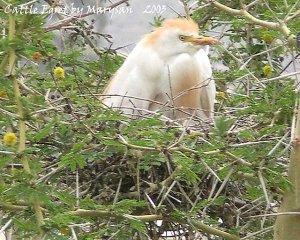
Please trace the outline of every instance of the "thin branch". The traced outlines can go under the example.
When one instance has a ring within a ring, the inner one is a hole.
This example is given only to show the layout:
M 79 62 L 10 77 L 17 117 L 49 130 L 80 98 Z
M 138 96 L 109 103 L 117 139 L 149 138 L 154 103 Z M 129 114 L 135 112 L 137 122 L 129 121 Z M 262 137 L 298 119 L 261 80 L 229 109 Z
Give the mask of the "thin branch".
M 206 233 L 215 235 L 220 236 L 227 240 L 241 240 L 238 236 L 224 232 L 224 231 L 217 229 L 213 227 L 197 221 L 193 219 L 192 218 L 189 222 L 193 225 L 193 227 L 199 230 L 206 232 Z M 135 215 L 125 214 L 123 215 L 118 215 L 118 217 L 122 218 L 126 218 L 134 220 L 138 220 L 142 222 L 146 222 L 155 221 L 159 220 L 168 221 L 172 220 L 177 222 L 182 224 L 186 224 L 186 220 L 184 218 L 178 219 L 179 218 L 173 219 L 172 219 L 168 216 L 158 215 Z M 77 209 L 79 210 L 67 212 L 68 215 L 72 215 L 84 217 L 88 217 L 105 218 L 115 216 L 114 212 L 109 211 L 97 210 L 91 210 Z
M 277 213 L 264 214 L 252 216 L 248 217 L 251 218 L 258 218 L 270 216 L 274 216 L 277 217 L 275 216 L 289 215 L 293 215 L 297 216 L 300 215 L 300 212 L 279 212 Z
M 296 11 L 293 15 L 290 16 L 291 12 L 296 8 L 300 1 L 298 0 L 290 9 L 288 13 L 284 19 L 285 24 L 286 23 L 296 18 L 300 15 L 300 9 Z
M 5 232 L 6 229 L 11 225 L 12 221 L 12 219 L 9 220 L 9 221 L 5 223 L 5 224 L 0 230 L 0 234 L 4 232 Z
M 258 18 L 255 17 L 248 12 L 246 8 L 241 9 L 237 9 L 231 8 L 223 4 L 222 4 L 215 0 L 207 0 L 207 2 L 211 2 L 215 7 L 232 15 L 242 17 L 250 22 L 250 23 L 265 27 L 269 29 L 278 31 L 282 33 L 288 40 L 292 45 L 296 45 L 295 36 L 291 34 L 290 30 L 287 26 L 284 21 L 278 22 L 273 22 L 262 20 Z
M 293 76 L 300 74 L 300 71 L 295 71 L 297 72 L 290 73 L 276 77 L 260 81 L 263 83 L 273 81 L 282 79 Z
M 196 221 L 194 220 L 190 220 L 191 224 L 196 228 L 210 234 L 216 235 L 222 237 L 223 239 L 230 240 L 240 240 L 240 238 L 238 236 L 231 234 L 225 232 L 210 226 Z
M 258 172 L 258 176 L 263 190 L 267 204 L 267 205 L 271 205 L 270 204 L 269 196 L 268 195 L 266 186 L 265 181 L 263 177 L 262 172 L 260 169 Z
M 44 28 L 46 32 L 49 31 L 51 31 L 59 29 L 69 24 L 73 21 L 77 19 L 81 19 L 88 16 L 95 14 L 92 10 L 91 12 L 87 12 L 87 13 L 74 16 L 69 17 L 59 21 L 54 24 L 51 25 Z M 115 3 L 107 7 L 105 7 L 103 12 L 107 12 L 114 8 L 115 8 L 120 5 L 124 3 L 126 3 L 130 0 L 122 0 L 120 1 Z

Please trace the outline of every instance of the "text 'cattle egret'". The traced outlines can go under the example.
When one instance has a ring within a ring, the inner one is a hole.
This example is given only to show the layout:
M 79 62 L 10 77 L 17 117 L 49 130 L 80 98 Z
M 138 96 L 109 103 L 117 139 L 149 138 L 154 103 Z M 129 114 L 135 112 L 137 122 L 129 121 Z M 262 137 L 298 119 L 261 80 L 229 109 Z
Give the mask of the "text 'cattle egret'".
M 175 119 L 183 118 L 193 114 L 202 119 L 212 118 L 213 114 L 215 97 L 215 84 L 212 78 L 212 71 L 210 62 L 207 55 L 209 49 L 208 45 L 215 44 L 219 44 L 219 41 L 211 37 L 205 37 L 198 34 L 199 30 L 198 26 L 193 20 L 189 19 L 180 18 L 167 20 L 158 28 L 154 31 L 146 35 L 137 45 L 129 55 L 123 64 L 113 77 L 104 91 L 104 95 L 103 104 L 114 109 L 120 109 L 124 114 L 133 115 L 138 115 L 143 114 L 143 110 L 158 111 L 158 110 L 168 117 Z

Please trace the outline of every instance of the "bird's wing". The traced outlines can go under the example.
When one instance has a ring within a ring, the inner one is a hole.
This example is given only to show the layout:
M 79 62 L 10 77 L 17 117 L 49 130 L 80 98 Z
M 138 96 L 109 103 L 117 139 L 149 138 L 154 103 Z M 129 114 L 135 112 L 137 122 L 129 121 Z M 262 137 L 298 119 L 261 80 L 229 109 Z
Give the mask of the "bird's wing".
M 195 57 L 199 68 L 200 77 L 202 84 L 201 82 L 202 89 L 201 87 L 200 104 L 200 108 L 204 110 L 206 117 L 211 118 L 213 117 L 214 110 L 214 106 L 216 91 L 214 78 L 213 80 L 212 75 L 212 70 L 209 58 L 205 50 L 201 49 L 202 50 L 198 51 Z
M 142 52 L 138 45 L 124 62 L 124 63 L 111 80 L 104 92 L 105 98 L 102 102 L 105 106 L 120 109 L 123 113 L 128 114 L 138 114 L 139 109 L 148 109 L 150 104 L 149 100 L 153 99 L 155 94 L 155 89 L 157 88 L 157 84 L 155 81 L 155 77 L 158 72 L 159 63 L 156 58 L 153 54 L 149 53 L 147 49 L 143 49 Z

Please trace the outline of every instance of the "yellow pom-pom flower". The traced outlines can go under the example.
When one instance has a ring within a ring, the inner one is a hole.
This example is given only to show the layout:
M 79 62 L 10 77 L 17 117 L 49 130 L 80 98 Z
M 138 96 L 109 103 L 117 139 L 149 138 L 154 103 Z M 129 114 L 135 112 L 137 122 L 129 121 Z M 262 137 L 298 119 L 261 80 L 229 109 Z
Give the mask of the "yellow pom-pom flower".
M 4 135 L 3 140 L 6 145 L 10 145 L 11 146 L 15 145 L 17 141 L 17 137 L 15 133 L 11 132 L 8 132 Z
M 56 67 L 54 70 L 54 76 L 58 78 L 59 79 L 64 79 L 65 77 L 65 72 L 63 68 L 61 67 Z
M 267 76 L 271 75 L 273 71 L 273 68 L 269 65 L 265 65 L 262 70 L 263 70 L 263 73 Z

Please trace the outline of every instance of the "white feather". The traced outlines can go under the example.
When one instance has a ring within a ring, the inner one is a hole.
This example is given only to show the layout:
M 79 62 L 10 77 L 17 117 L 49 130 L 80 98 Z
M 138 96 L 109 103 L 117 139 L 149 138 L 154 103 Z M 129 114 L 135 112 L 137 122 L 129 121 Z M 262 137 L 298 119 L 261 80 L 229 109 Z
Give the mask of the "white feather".
M 126 114 L 141 114 L 140 109 L 151 110 L 167 110 L 163 113 L 170 117 L 175 118 L 188 117 L 183 112 L 190 113 L 195 112 L 197 116 L 204 119 L 213 117 L 213 111 L 215 95 L 215 84 L 212 78 L 212 71 L 210 62 L 208 56 L 209 46 L 196 46 L 188 42 L 179 41 L 178 36 L 182 35 L 189 36 L 198 36 L 196 32 L 190 32 L 180 29 L 172 28 L 161 32 L 155 40 L 157 44 L 148 44 L 148 40 L 147 36 L 139 43 L 129 55 L 122 66 L 117 72 L 103 94 L 110 95 L 104 98 L 103 103 L 106 107 L 119 108 Z M 180 110 L 173 110 L 173 103 Z M 154 104 L 159 101 L 162 104 Z

